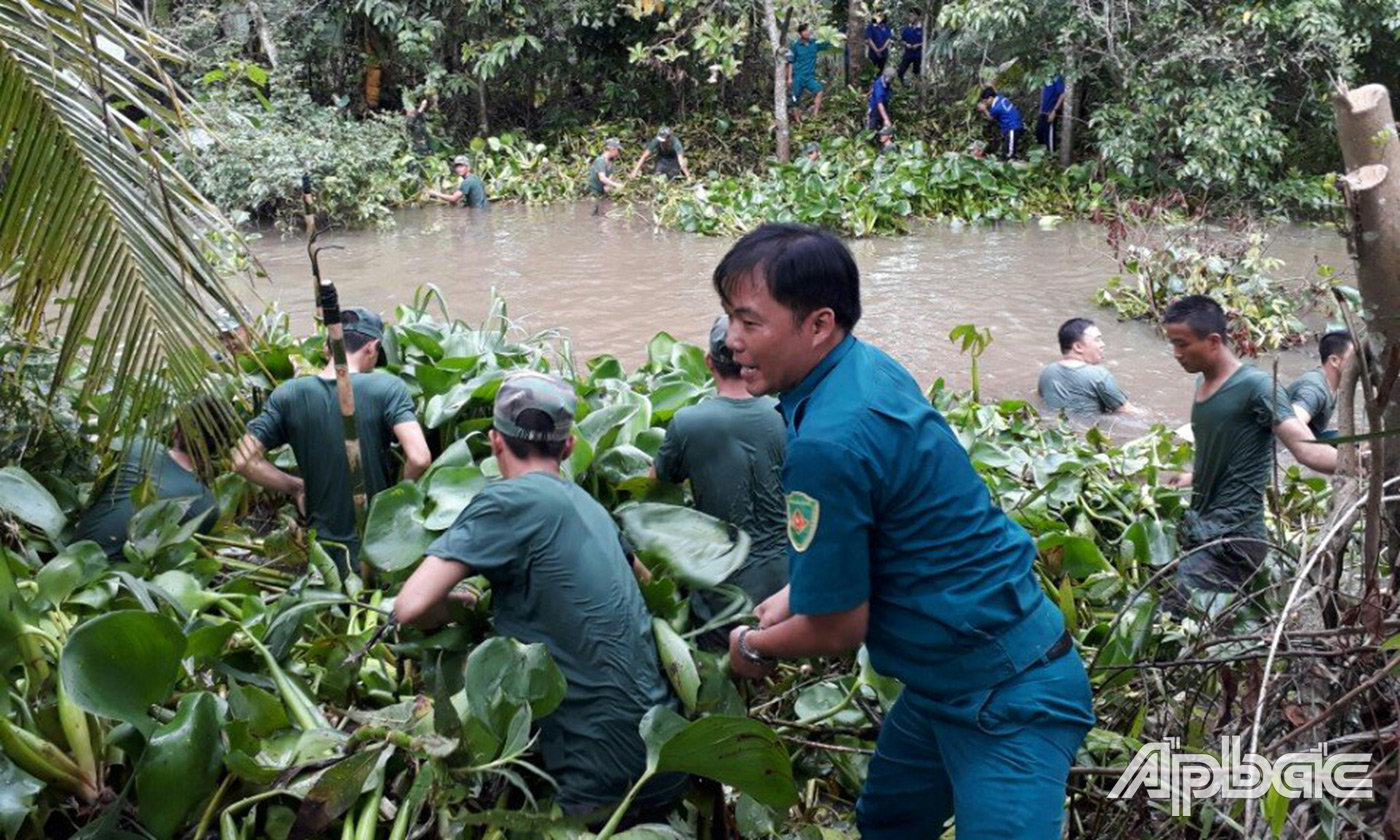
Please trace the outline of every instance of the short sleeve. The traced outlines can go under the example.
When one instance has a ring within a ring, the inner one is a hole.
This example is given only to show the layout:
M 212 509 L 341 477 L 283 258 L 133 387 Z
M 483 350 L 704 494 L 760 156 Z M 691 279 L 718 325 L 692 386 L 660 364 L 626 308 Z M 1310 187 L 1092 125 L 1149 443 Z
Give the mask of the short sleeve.
M 287 439 L 284 417 L 284 396 L 280 388 L 273 391 L 260 415 L 252 420 L 247 426 L 247 431 L 260 441 L 265 450 L 272 450 L 286 443 Z
M 795 64 L 795 54 L 794 49 L 790 47 L 787 54 L 787 64 Z
M 1295 390 L 1292 403 L 1299 406 L 1305 410 L 1311 418 L 1318 418 L 1327 413 L 1329 397 L 1325 390 L 1310 382 L 1302 382 Z
M 675 152 L 679 155 L 684 154 L 684 150 L 682 142 L 677 138 L 673 137 L 672 142 Z
M 864 459 L 845 447 L 822 441 L 798 440 L 789 447 L 783 473 L 786 508 L 792 611 L 803 614 L 825 614 L 849 610 L 867 601 L 870 595 L 870 541 L 873 524 L 873 482 Z
M 1254 392 L 1251 398 L 1256 419 L 1260 426 L 1271 430 L 1278 425 L 1290 419 L 1296 419 L 1285 391 L 1282 386 L 1275 386 L 1271 377 L 1260 372 L 1255 378 Z
M 673 418 L 654 460 L 654 465 L 657 477 L 671 483 L 678 484 L 689 478 L 685 465 L 684 453 L 685 449 L 685 436 L 680 415 Z
M 504 570 L 517 558 L 518 532 L 511 526 L 493 484 L 477 495 L 460 514 L 452 526 L 429 545 L 424 554 L 462 563 L 494 580 L 502 576 Z
M 650 155 L 656 155 L 659 151 L 659 142 L 655 139 L 650 140 L 645 147 L 645 152 Z
M 383 408 L 383 415 L 384 421 L 390 428 L 404 422 L 416 421 L 416 416 L 411 395 L 403 381 L 395 377 L 387 375 L 390 383 L 386 396 Z
M 1101 406 L 1106 414 L 1115 412 L 1127 403 L 1128 399 L 1117 384 L 1115 379 L 1111 373 L 1105 371 L 1103 376 L 1095 384 L 1095 391 Z

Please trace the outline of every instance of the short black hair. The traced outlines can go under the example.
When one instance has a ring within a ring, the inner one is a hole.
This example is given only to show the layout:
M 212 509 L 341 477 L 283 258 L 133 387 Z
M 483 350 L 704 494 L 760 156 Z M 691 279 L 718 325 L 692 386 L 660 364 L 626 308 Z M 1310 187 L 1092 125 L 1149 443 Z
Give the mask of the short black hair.
M 531 441 L 501 434 L 507 448 L 516 458 L 525 459 L 536 457 L 546 457 L 557 461 L 562 459 L 567 440 L 543 440 Z M 531 407 L 520 412 L 515 421 L 522 429 L 532 432 L 553 432 L 555 428 L 554 420 L 545 412 Z
M 1223 340 L 1228 341 L 1228 326 L 1225 312 L 1219 303 L 1207 295 L 1194 294 L 1181 297 L 1167 307 L 1163 319 L 1163 324 L 1185 323 L 1198 338 L 1206 338 L 1213 334 L 1218 334 Z
M 804 32 L 808 31 L 810 28 L 810 24 L 806 23 L 801 23 L 798 28 L 797 31 L 799 35 Z
M 359 332 L 344 332 L 343 336 L 346 352 L 352 354 L 357 352 L 370 342 L 378 340 Z
M 792 223 L 768 223 L 760 226 L 739 240 L 722 259 L 713 274 L 713 284 L 722 301 L 728 302 L 730 294 L 737 284 L 761 277 L 770 295 L 780 304 L 792 311 L 795 322 L 804 319 L 812 312 L 822 308 L 832 308 L 837 324 L 849 333 L 861 317 L 858 268 L 848 248 L 835 235 L 815 227 Z
M 734 361 L 732 351 L 727 347 L 717 352 L 712 349 L 709 355 L 711 363 L 717 376 L 723 379 L 734 379 L 739 377 L 741 370 L 740 365 Z
M 979 102 L 990 97 L 994 97 L 998 94 L 996 90 L 993 86 L 989 85 L 983 88 L 979 97 Z
M 1349 332 L 1342 330 L 1328 332 L 1322 336 L 1319 342 L 1319 352 L 1321 361 L 1324 365 L 1332 355 L 1344 355 L 1348 347 L 1354 343 L 1353 339 Z
M 1090 327 L 1094 326 L 1094 322 L 1088 318 L 1076 317 L 1068 320 L 1061 325 L 1058 331 L 1058 340 L 1061 353 L 1067 353 L 1072 349 L 1074 344 L 1083 338 L 1085 331 Z

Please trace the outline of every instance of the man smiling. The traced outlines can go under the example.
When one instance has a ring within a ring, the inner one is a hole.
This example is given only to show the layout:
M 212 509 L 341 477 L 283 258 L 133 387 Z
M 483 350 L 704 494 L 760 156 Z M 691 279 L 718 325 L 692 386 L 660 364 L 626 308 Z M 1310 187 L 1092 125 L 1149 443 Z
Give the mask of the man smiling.
M 759 679 L 771 672 L 777 658 L 841 654 L 865 644 L 877 671 L 903 680 L 906 689 L 884 722 L 856 813 L 863 838 L 937 837 L 951 815 L 960 837 L 1059 838 L 1066 782 L 1073 755 L 1093 721 L 1089 683 L 1056 607 L 1045 597 L 1032 567 L 1036 551 L 1028 535 L 995 504 L 953 432 L 899 363 L 851 334 L 861 315 L 858 270 L 848 249 L 829 233 L 796 224 L 767 224 L 741 239 L 722 260 L 712 279 L 730 319 L 727 341 L 749 394 L 777 394 L 789 437 L 782 484 L 787 498 L 790 585 L 758 607 L 759 628 L 736 628 L 730 639 L 733 673 Z

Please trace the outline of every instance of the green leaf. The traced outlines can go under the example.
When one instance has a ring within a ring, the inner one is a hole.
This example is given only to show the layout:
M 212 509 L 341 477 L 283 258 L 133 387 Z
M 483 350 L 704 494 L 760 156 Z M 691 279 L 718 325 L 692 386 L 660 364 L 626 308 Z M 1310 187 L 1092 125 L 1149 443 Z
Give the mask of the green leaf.
M 639 406 L 630 404 L 619 404 L 605 407 L 589 413 L 575 427 L 580 437 L 587 441 L 595 452 L 604 445 L 604 438 L 627 422 L 639 410 Z
M 1265 795 L 1262 810 L 1268 821 L 1272 835 L 1276 837 L 1281 836 L 1282 829 L 1287 819 L 1289 809 L 1291 802 L 1279 789 L 1276 785 L 1271 785 Z
M 425 501 L 422 491 L 412 482 L 404 482 L 374 496 L 366 521 L 362 558 L 381 571 L 392 572 L 408 568 L 417 562 L 434 537 L 426 525 L 422 512 Z
M 669 623 L 659 618 L 653 618 L 653 630 L 661 665 L 687 712 L 691 714 L 695 711 L 700 683 L 700 678 L 696 664 L 686 643 Z
M 43 783 L 17 767 L 2 753 L 0 753 L 0 829 L 7 840 L 14 840 L 29 813 L 35 813 L 35 800 L 44 787 Z
M 486 486 L 486 479 L 477 466 L 443 467 L 435 471 L 427 483 L 427 496 L 433 505 L 424 525 L 430 530 L 441 531 L 449 527 L 477 494 Z
M 1060 533 L 1053 533 L 1041 537 L 1037 542 L 1037 548 L 1051 560 L 1058 558 L 1063 572 L 1076 580 L 1083 580 L 1096 573 L 1113 570 L 1094 541 L 1086 537 Z
M 520 706 L 528 705 L 535 720 L 551 713 L 563 700 L 566 688 L 566 680 L 543 644 L 525 644 L 511 638 L 496 636 L 478 645 L 468 657 L 465 668 L 465 686 L 470 716 L 486 726 L 497 740 L 505 740 L 511 722 Z
M 96 542 L 85 540 L 67 546 L 55 557 L 46 563 L 35 576 L 39 596 L 44 599 L 52 606 L 58 606 L 69 598 L 75 591 L 89 583 L 107 569 L 109 564 L 105 554 Z
M 137 799 L 142 823 L 160 840 L 169 840 L 195 812 L 199 804 L 215 791 L 223 768 L 222 716 L 218 699 L 208 692 L 195 692 L 181 697 L 174 718 L 159 727 L 152 733 L 136 774 Z
M 629 540 L 640 555 L 660 561 L 677 578 L 695 588 L 713 588 L 723 582 L 741 566 L 747 556 L 750 544 L 750 537 L 736 526 L 692 509 L 673 505 L 643 503 L 620 510 L 618 516 Z
M 143 732 L 149 732 L 155 725 L 147 713 L 151 705 L 163 703 L 167 699 L 179 675 L 187 639 L 174 621 L 162 614 L 132 610 L 105 614 L 85 622 L 72 632 L 61 655 L 60 672 L 72 699 L 78 706 L 99 716 L 125 721 Z
M 1171 540 L 1165 533 L 1160 522 L 1149 516 L 1141 516 L 1123 533 L 1123 539 L 1130 541 L 1133 549 L 1133 555 L 1142 566 L 1159 567 L 1171 562 L 1173 555 Z
M 348 811 L 360 797 L 362 790 L 381 757 L 382 749 L 371 748 L 350 756 L 327 769 L 316 781 L 301 802 L 293 829 L 294 836 L 306 837 L 320 834 L 336 819 Z
M 38 528 L 51 538 L 57 538 L 63 529 L 66 519 L 60 506 L 51 493 L 35 480 L 28 472 L 17 466 L 0 467 L 0 510 L 9 513 L 21 521 Z
M 203 517 L 186 518 L 195 498 L 171 498 L 156 501 L 138 511 L 128 523 L 128 535 L 131 546 L 141 557 L 151 559 L 167 548 L 182 544 L 192 538 L 202 523 Z
M 671 360 L 672 352 L 677 344 L 676 339 L 666 332 L 662 331 L 657 333 L 648 344 L 647 350 L 648 354 L 648 367 L 655 372 L 659 372 L 665 368 Z
M 640 731 L 647 750 L 647 769 L 658 773 L 681 772 L 709 778 L 734 788 L 777 810 L 785 811 L 798 802 L 798 792 L 793 780 L 791 763 L 786 750 L 776 734 L 762 723 L 748 718 L 713 716 L 689 723 L 671 709 L 659 706 L 650 710 L 641 721 Z

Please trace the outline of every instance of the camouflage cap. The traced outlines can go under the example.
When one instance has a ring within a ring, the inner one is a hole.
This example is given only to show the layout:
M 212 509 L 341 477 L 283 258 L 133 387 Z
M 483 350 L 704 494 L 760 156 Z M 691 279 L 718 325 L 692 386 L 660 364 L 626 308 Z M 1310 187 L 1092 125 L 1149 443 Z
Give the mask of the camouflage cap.
M 377 314 L 363 307 L 348 307 L 341 311 L 343 332 L 360 334 L 372 339 L 382 340 L 384 326 L 382 318 Z
M 560 441 L 569 439 L 577 402 L 572 386 L 553 374 L 529 371 L 512 374 L 501 384 L 496 396 L 493 414 L 493 424 L 497 432 L 508 437 L 529 441 Z M 553 421 L 553 429 L 549 431 L 528 430 L 522 427 L 518 421 L 523 412 L 531 409 L 543 412 Z
M 709 342 L 709 353 L 712 358 L 719 361 L 732 364 L 734 362 L 732 350 L 727 346 L 727 335 L 729 320 L 728 315 L 720 315 L 714 322 L 710 331 Z
M 604 144 L 605 148 L 616 148 L 620 149 L 622 145 L 621 141 L 615 137 L 611 137 L 606 139 Z
M 820 153 L 820 144 L 816 141 L 809 142 L 804 148 L 803 155 L 809 155 L 815 153 Z
M 658 140 L 665 140 L 670 138 L 673 132 L 670 127 L 663 126 L 658 130 L 657 137 Z
M 469 157 L 465 155 L 459 155 L 453 158 L 452 163 L 453 166 L 461 165 L 470 166 L 471 162 Z

